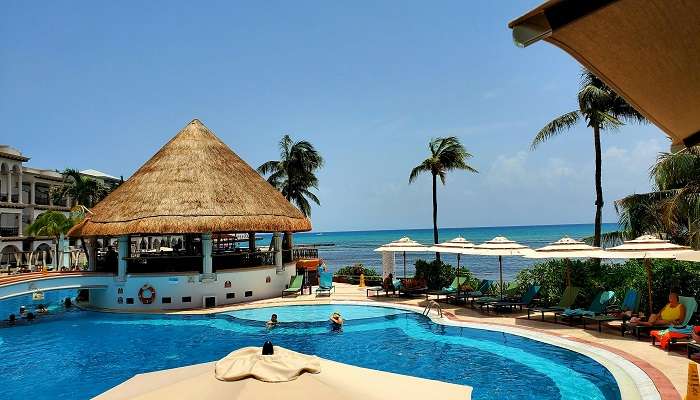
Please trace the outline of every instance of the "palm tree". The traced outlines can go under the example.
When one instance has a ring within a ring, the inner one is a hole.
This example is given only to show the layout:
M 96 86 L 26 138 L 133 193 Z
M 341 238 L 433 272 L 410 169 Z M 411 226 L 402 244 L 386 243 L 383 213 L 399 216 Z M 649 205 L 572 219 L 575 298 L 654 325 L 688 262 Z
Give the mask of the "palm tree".
M 63 171 L 64 180 L 64 184 L 56 189 L 52 194 L 54 202 L 58 202 L 64 200 L 68 195 L 79 205 L 89 208 L 93 207 L 96 203 L 103 199 L 110 191 L 108 187 L 95 180 L 85 176 L 75 169 L 67 169 Z
M 59 263 L 56 262 L 59 257 L 59 244 L 63 241 L 63 237 L 74 224 L 74 221 L 70 218 L 65 216 L 62 212 L 56 211 L 46 211 L 38 216 L 31 225 L 27 226 L 27 233 L 36 236 L 47 236 L 52 237 L 55 247 L 55 257 L 51 257 L 53 262 L 58 268 Z
M 642 123 L 646 121 L 644 117 L 623 99 L 591 72 L 584 70 L 581 75 L 580 89 L 578 93 L 578 99 L 579 109 L 563 114 L 545 125 L 537 134 L 531 144 L 532 151 L 539 145 L 552 137 L 565 132 L 583 120 L 593 131 L 595 155 L 595 174 L 596 206 L 594 236 L 594 246 L 600 246 L 601 240 L 602 206 L 604 205 L 601 174 L 601 146 L 600 137 L 601 131 L 614 130 L 628 122 L 635 122 Z
M 432 194 L 433 216 L 433 225 L 434 243 L 438 243 L 439 239 L 438 235 L 437 218 L 438 207 L 437 204 L 437 178 L 438 176 L 444 186 L 446 178 L 446 172 L 454 170 L 465 170 L 474 173 L 479 173 L 476 169 L 467 164 L 467 160 L 473 156 L 467 151 L 458 138 L 454 137 L 439 137 L 431 140 L 428 145 L 430 152 L 430 156 L 412 170 L 409 177 L 409 184 L 414 182 L 421 173 L 429 172 L 432 176 Z M 440 254 L 436 253 L 437 260 L 440 260 Z
M 280 191 L 287 200 L 295 204 L 306 217 L 310 216 L 311 212 L 310 200 L 320 206 L 320 200 L 310 189 L 318 189 L 318 181 L 315 172 L 323 166 L 323 158 L 309 141 L 300 141 L 294 142 L 289 135 L 284 135 L 279 143 L 280 151 L 280 160 L 274 160 L 266 162 L 259 166 L 257 170 L 261 175 L 268 175 L 267 181 Z
M 633 194 L 617 201 L 615 205 L 619 215 L 620 236 L 624 238 L 630 238 L 649 233 L 669 239 L 675 243 L 687 245 L 696 248 L 700 247 L 700 147 L 696 146 L 683 149 L 675 153 L 660 153 L 655 164 L 650 170 L 650 175 L 653 185 L 653 191 L 649 193 Z

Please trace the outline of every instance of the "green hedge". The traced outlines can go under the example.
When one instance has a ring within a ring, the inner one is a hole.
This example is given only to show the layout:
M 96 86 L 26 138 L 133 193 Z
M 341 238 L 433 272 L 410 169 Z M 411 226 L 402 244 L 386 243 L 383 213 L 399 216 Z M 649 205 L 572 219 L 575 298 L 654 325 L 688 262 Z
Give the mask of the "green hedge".
M 415 262 L 415 266 L 416 272 L 414 277 L 421 279 L 425 279 L 429 289 L 441 289 L 450 285 L 456 276 L 456 269 L 449 264 L 440 261 L 434 260 L 430 262 L 420 259 Z M 478 281 L 467 268 L 460 268 L 460 275 L 467 277 L 467 282 L 474 287 Z
M 598 263 L 594 260 L 579 261 L 570 260 L 572 285 L 580 287 L 581 291 L 577 305 L 587 307 L 595 294 L 602 290 L 615 290 L 617 301 L 621 301 L 628 289 L 633 288 L 641 293 L 640 310 L 647 312 L 647 281 L 646 274 L 642 260 L 630 260 L 623 263 Z M 667 303 L 668 292 L 672 288 L 678 288 L 682 296 L 692 296 L 700 299 L 700 263 L 684 262 L 672 260 L 652 260 L 652 288 L 654 308 L 656 312 Z M 565 286 L 565 271 L 566 263 L 562 260 L 553 260 L 536 264 L 529 268 L 520 271 L 515 279 L 521 289 L 534 284 L 541 285 L 541 297 L 546 304 L 554 304 L 558 302 Z

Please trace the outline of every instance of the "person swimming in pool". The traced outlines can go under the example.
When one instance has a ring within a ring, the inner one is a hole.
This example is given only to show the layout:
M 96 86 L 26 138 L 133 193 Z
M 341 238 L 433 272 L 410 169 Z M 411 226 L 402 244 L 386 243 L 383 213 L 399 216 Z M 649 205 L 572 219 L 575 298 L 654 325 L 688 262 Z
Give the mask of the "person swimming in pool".
M 340 327 L 344 324 L 344 320 L 339 312 L 334 312 L 330 317 L 329 319 L 332 324 L 336 327 Z
M 277 314 L 272 314 L 270 319 L 271 320 L 267 321 L 266 326 L 269 328 L 271 328 L 277 325 L 278 323 L 278 318 Z

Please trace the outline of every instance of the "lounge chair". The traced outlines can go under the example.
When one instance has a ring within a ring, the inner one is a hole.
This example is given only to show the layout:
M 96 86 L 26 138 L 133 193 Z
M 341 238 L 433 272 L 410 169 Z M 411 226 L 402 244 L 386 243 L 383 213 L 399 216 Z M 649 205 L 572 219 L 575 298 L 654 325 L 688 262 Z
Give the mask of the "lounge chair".
M 694 297 L 679 296 L 679 302 L 684 305 L 686 312 L 683 322 L 679 325 L 675 326 L 663 325 L 650 326 L 638 325 L 633 326 L 633 332 L 638 339 L 640 339 L 643 332 L 649 332 L 652 339 L 652 344 L 655 344 L 656 340 L 660 340 L 663 335 L 661 331 L 666 330 L 675 331 L 679 331 L 682 333 L 687 333 L 687 337 L 690 338 L 690 332 L 686 329 L 698 306 L 697 302 Z M 679 343 L 683 338 L 672 338 L 670 344 L 675 343 Z M 657 335 L 651 335 L 651 331 L 657 331 Z
M 458 292 L 447 295 L 448 302 L 452 298 L 454 298 L 456 302 L 463 299 L 466 302 L 468 300 L 474 301 L 474 299 L 483 297 L 491 293 L 493 281 L 485 279 L 479 283 L 476 290 L 472 291 L 462 292 Z
M 428 290 L 426 293 L 426 299 L 430 295 L 437 296 L 436 300 L 439 302 L 440 296 L 447 296 L 458 292 L 461 286 L 465 284 L 467 280 L 467 277 L 455 277 L 452 282 L 449 286 L 439 290 Z
M 282 297 L 289 294 L 295 294 L 299 293 L 302 289 L 303 279 L 303 275 L 296 275 L 291 278 L 290 281 L 288 288 L 283 290 Z
M 498 291 L 498 288 L 494 288 L 492 283 L 491 289 L 499 293 L 493 293 L 479 297 L 472 298 L 471 302 L 471 306 L 473 309 L 476 305 L 480 306 L 480 310 L 482 310 L 486 304 L 497 302 L 515 302 L 520 300 L 520 296 L 516 296 L 519 289 L 519 285 L 515 281 L 511 281 L 508 285 L 504 292 L 503 298 L 500 295 L 500 291 Z
M 426 282 L 422 279 L 412 278 L 404 278 L 400 279 L 399 294 L 404 294 L 410 296 L 412 295 L 423 294 L 428 290 Z
M 575 302 L 581 288 L 573 287 L 569 286 L 565 290 L 561 298 L 559 303 L 555 306 L 547 307 L 528 307 L 528 313 L 527 318 L 530 319 L 532 313 L 541 313 L 541 320 L 544 321 L 544 314 L 547 312 L 553 312 L 562 311 L 566 309 L 571 307 Z
M 319 272 L 319 285 L 316 290 L 316 295 L 326 294 L 329 296 L 335 291 L 335 287 L 333 284 L 333 274 L 330 272 Z
M 509 308 L 511 311 L 518 306 L 521 311 L 524 306 L 530 306 L 539 292 L 541 287 L 537 285 L 534 285 L 529 287 L 527 291 L 521 296 L 519 300 L 515 301 L 496 301 L 485 304 L 487 313 L 490 308 L 496 309 L 501 308 Z
M 583 327 L 585 329 L 588 322 L 598 323 L 598 331 L 601 332 L 603 323 L 608 324 L 613 321 L 623 321 L 623 323 L 633 316 L 637 316 L 641 297 L 636 289 L 631 289 L 627 291 L 621 304 L 608 306 L 606 314 L 600 315 L 585 315 L 582 317 Z M 621 327 L 625 325 L 622 323 Z
M 615 296 L 614 291 L 603 291 L 596 295 L 587 309 L 573 309 L 569 308 L 559 312 L 555 312 L 554 317 L 554 322 L 558 322 L 556 318 L 561 317 L 562 321 L 568 321 L 571 326 L 574 320 L 581 320 L 585 316 L 594 316 L 604 314 L 608 306 L 613 300 Z

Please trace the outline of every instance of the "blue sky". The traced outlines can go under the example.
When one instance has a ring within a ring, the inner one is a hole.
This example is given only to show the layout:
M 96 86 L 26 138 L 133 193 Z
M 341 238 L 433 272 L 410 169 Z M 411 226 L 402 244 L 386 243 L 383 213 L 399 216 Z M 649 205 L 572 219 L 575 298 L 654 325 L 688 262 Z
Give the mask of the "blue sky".
M 506 23 L 538 4 L 539 0 L 512 2 L 477 2 L 365 1 L 346 3 L 318 1 L 216 2 L 155 1 L 143 2 L 54 2 L 16 1 L 4 3 L 0 24 L 0 114 L 4 127 L 0 143 L 13 145 L 32 158 L 28 165 L 45 168 L 92 168 L 127 177 L 191 119 L 199 118 L 253 167 L 278 156 L 277 143 L 283 133 L 312 141 L 327 160 L 319 175 L 322 206 L 313 208 L 312 220 L 316 231 L 431 227 L 430 180 L 427 176 L 408 186 L 409 170 L 427 156 L 427 142 L 434 136 L 457 135 L 474 156 L 471 162 L 480 174 L 450 173 L 446 187 L 439 187 L 439 224 L 446 227 L 574 223 L 592 223 L 594 211 L 593 152 L 592 133 L 583 125 L 531 152 L 530 139 L 550 119 L 574 108 L 580 68 L 570 56 L 545 42 L 523 49 L 514 47 Z M 655 125 L 625 127 L 604 137 L 603 174 L 606 203 L 604 221 L 616 221 L 613 199 L 649 189 L 648 171 L 658 152 L 668 150 L 669 142 Z

